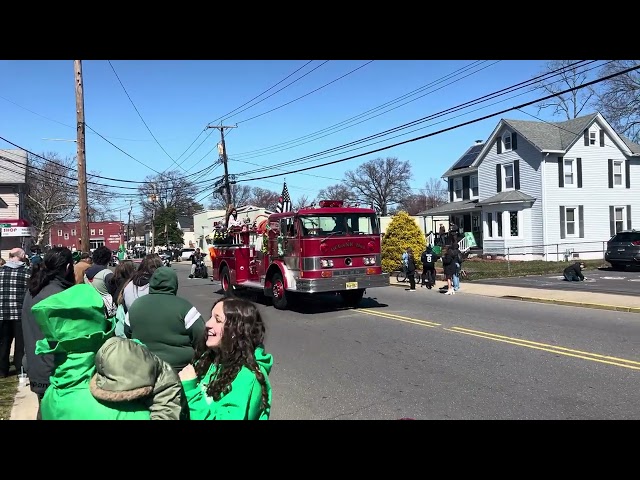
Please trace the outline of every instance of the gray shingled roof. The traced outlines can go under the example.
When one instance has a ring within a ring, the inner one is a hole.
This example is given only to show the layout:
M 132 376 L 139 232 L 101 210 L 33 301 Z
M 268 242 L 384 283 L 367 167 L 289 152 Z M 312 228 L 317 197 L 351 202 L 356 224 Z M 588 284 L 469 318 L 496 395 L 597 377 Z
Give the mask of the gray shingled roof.
M 446 203 L 437 207 L 417 213 L 418 216 L 430 216 L 437 215 L 459 213 L 473 211 L 477 211 L 477 200 L 471 200 L 473 201 L 452 202 Z
M 598 114 L 591 114 L 585 116 L 562 122 L 548 122 L 534 121 L 512 120 L 504 119 L 503 122 L 510 126 L 540 150 L 565 150 L 575 142 L 578 137 L 582 137 L 584 131 L 593 121 Z
M 632 140 L 625 136 L 620 134 L 620 136 L 629 149 L 636 155 L 640 155 L 640 145 L 636 143 L 635 144 Z
M 194 227 L 194 221 L 193 217 L 185 216 L 178 216 L 178 218 L 177 219 L 182 229 L 193 229 Z
M 505 203 L 528 202 L 535 201 L 535 198 L 516 190 L 507 191 L 501 192 L 478 203 L 479 206 L 492 204 Z
M 21 184 L 26 183 L 26 173 L 27 155 L 24 150 L 0 150 L 0 184 Z

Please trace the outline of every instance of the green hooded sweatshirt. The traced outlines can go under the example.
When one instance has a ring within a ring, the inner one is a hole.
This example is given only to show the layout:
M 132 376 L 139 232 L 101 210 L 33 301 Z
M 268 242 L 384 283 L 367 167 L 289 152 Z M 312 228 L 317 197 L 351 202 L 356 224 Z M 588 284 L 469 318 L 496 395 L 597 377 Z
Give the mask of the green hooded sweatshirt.
M 271 385 L 268 377 L 273 364 L 273 356 L 265 352 L 263 347 L 258 347 L 255 352 L 255 359 L 264 377 L 267 390 L 269 406 L 266 411 L 261 410 L 262 387 L 255 374 L 247 367 L 243 366 L 231 384 L 231 390 L 217 401 L 206 395 L 207 386 L 215 376 L 217 369 L 216 365 L 212 365 L 201 381 L 194 379 L 187 380 L 182 383 L 188 402 L 191 420 L 269 420 L 272 397 Z
M 118 420 L 179 419 L 181 412 L 182 391 L 180 381 L 169 366 L 153 355 L 143 346 L 129 340 L 114 337 L 114 323 L 105 317 L 105 308 L 102 298 L 92 285 L 80 284 L 51 296 L 32 307 L 32 313 L 45 338 L 36 343 L 36 355 L 53 354 L 55 367 L 50 384 L 41 402 L 42 420 Z
M 204 335 L 205 323 L 200 313 L 190 302 L 183 298 L 176 296 L 178 288 L 178 280 L 176 272 L 170 267 L 159 267 L 154 272 L 149 283 L 149 294 L 139 297 L 131 305 L 128 311 L 128 326 L 125 322 L 125 332 L 129 338 L 137 339 L 147 346 L 150 351 L 168 363 L 178 372 L 192 361 L 195 351 L 195 347 Z

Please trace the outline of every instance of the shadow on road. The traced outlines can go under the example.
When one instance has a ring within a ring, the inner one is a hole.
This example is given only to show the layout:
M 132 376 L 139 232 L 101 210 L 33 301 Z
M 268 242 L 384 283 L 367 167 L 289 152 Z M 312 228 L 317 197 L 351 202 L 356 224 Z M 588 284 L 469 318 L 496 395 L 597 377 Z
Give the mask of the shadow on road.
M 316 294 L 312 295 L 300 294 L 289 294 L 290 305 L 287 310 L 300 314 L 309 315 L 350 310 L 351 308 L 344 306 L 341 297 L 336 294 Z M 239 289 L 234 293 L 237 297 L 246 299 L 264 306 L 272 306 L 271 299 L 259 292 L 252 290 L 245 290 Z M 365 308 L 388 307 L 388 305 L 378 302 L 376 297 L 371 297 L 366 294 L 358 307 Z M 220 288 L 213 292 L 222 295 L 224 291 Z

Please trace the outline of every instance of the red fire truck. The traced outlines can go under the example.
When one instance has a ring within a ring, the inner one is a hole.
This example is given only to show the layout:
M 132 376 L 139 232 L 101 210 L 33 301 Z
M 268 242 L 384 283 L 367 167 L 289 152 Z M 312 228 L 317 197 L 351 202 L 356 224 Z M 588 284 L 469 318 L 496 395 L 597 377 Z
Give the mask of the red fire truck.
M 286 309 L 293 294 L 335 293 L 340 295 L 347 306 L 354 307 L 359 304 L 367 288 L 389 286 L 389 275 L 381 271 L 381 238 L 378 219 L 374 210 L 344 205 L 342 201 L 319 201 L 318 206 L 302 208 L 296 211 L 271 214 L 260 222 L 233 226 L 223 233 L 214 237 L 212 267 L 213 280 L 220 280 L 224 295 L 231 296 L 238 289 L 246 288 L 259 290 L 272 299 L 275 309 Z

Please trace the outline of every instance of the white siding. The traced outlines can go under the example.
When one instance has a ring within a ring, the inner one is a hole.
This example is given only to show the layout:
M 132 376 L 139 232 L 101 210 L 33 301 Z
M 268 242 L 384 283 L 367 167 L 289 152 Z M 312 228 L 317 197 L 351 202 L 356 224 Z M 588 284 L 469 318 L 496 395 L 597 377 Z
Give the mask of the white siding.
M 479 165 L 478 173 L 479 177 L 479 199 L 482 201 L 497 194 L 496 164 L 512 164 L 515 160 L 519 160 L 520 184 L 520 191 L 536 199 L 532 206 L 525 208 L 526 214 L 522 215 L 524 232 L 516 239 L 506 237 L 503 247 L 521 247 L 519 251 L 524 251 L 523 247 L 527 247 L 527 253 L 541 253 L 543 244 L 542 215 L 541 153 L 534 147 L 521 135 L 517 135 L 517 149 L 497 154 L 496 143 L 492 145 L 486 156 Z M 500 241 L 491 241 L 485 236 L 483 240 L 483 246 L 485 250 L 492 247 L 498 248 Z M 495 208 L 505 211 L 512 206 L 504 205 Z M 494 207 L 483 207 L 483 212 L 495 210 Z M 486 213 L 483 213 L 483 222 L 486 231 Z M 503 228 L 507 231 L 508 223 L 504 223 Z M 504 130 L 498 133 L 502 135 Z
M 0 208 L 0 218 L 5 219 L 19 219 L 19 197 L 17 193 L 11 193 L 12 187 L 4 187 L 0 186 L 0 198 L 7 204 L 7 208 Z
M 608 159 L 626 161 L 624 154 L 613 142 L 611 138 L 605 135 L 605 147 L 600 147 L 599 132 L 596 132 L 597 145 L 585 146 L 581 135 L 576 143 L 563 157 L 567 159 L 581 158 L 582 168 L 582 188 L 566 186 L 559 187 L 558 155 L 549 155 L 544 168 L 545 174 L 545 196 L 544 215 L 547 243 L 560 245 L 548 247 L 549 260 L 555 260 L 556 247 L 562 253 L 568 248 L 579 254 L 579 258 L 602 258 L 603 245 L 610 237 L 609 205 L 624 207 L 631 204 L 632 228 L 638 229 L 640 225 L 640 160 L 632 159 L 630 166 L 631 189 L 626 189 L 624 175 L 622 186 L 608 187 Z M 580 206 L 584 207 L 584 238 L 572 237 L 561 238 L 560 221 L 560 206 Z M 599 130 L 599 126 L 595 125 L 591 129 Z M 625 228 L 627 228 L 625 213 Z

